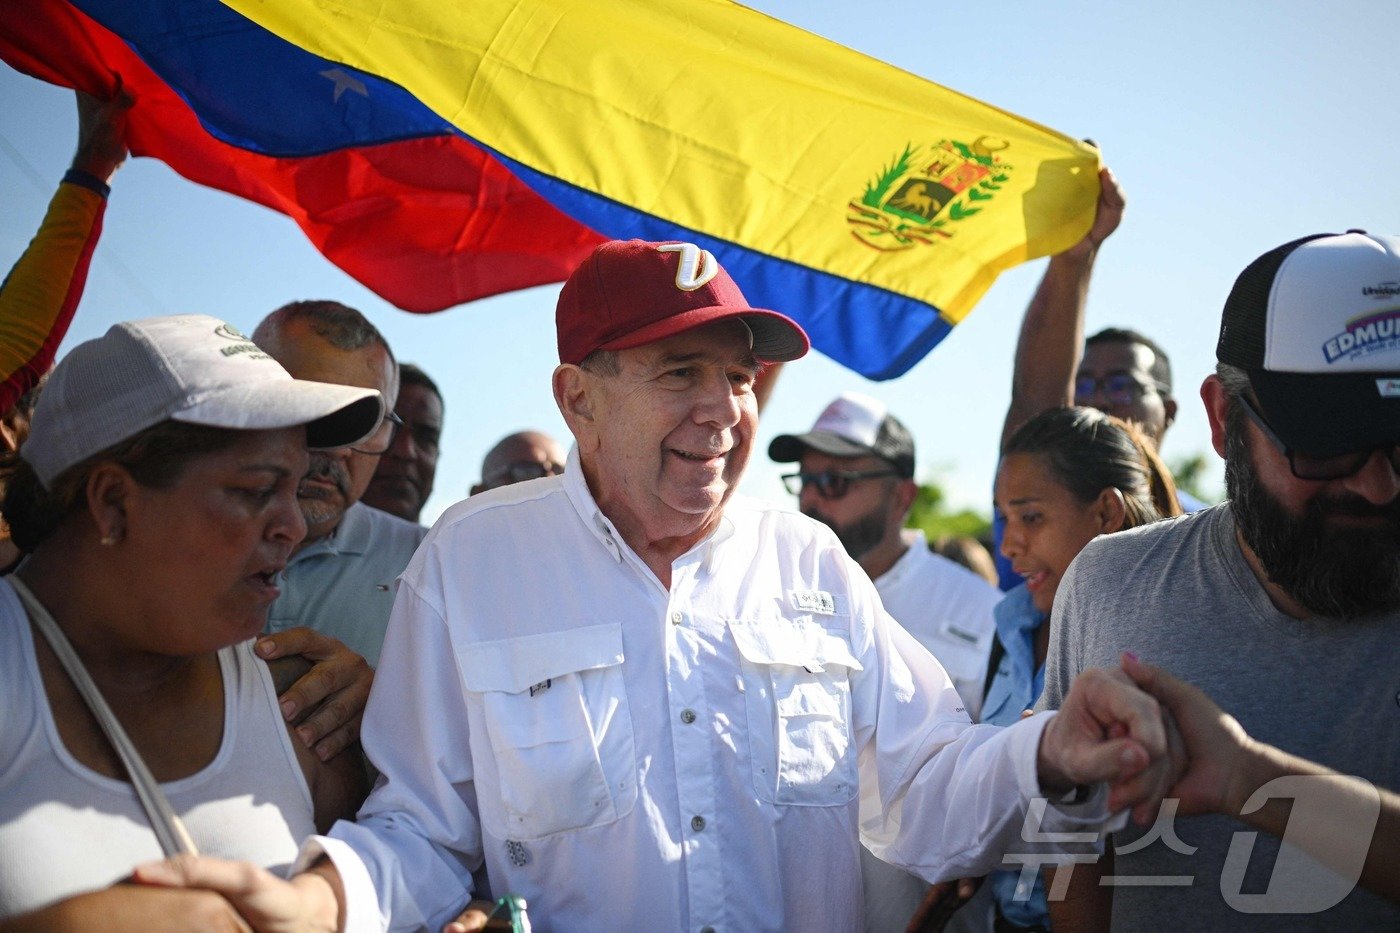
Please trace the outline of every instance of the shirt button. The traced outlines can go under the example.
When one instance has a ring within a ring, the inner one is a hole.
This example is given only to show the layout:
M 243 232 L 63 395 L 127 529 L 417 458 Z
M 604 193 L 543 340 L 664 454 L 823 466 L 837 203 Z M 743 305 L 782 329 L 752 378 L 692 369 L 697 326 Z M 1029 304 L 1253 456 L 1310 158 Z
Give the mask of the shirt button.
M 691 826 L 694 831 L 698 832 L 703 831 L 706 825 L 706 821 L 702 816 L 696 815 L 691 819 Z
M 696 715 L 694 711 L 690 709 L 683 709 L 679 715 L 680 720 L 685 724 L 692 724 L 696 719 Z
M 680 612 L 673 612 L 670 617 L 672 623 L 678 625 L 682 623 L 683 617 Z

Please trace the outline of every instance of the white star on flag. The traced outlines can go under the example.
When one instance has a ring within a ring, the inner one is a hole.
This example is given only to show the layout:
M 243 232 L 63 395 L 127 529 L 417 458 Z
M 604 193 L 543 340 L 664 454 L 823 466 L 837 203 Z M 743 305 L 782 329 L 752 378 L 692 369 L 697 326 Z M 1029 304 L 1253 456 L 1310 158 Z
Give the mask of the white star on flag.
M 333 103 L 338 103 L 343 93 L 348 90 L 358 94 L 363 97 L 368 97 L 367 89 L 364 83 L 352 75 L 340 68 L 334 68 L 319 72 L 321 76 L 333 81 L 335 85 L 333 99 Z

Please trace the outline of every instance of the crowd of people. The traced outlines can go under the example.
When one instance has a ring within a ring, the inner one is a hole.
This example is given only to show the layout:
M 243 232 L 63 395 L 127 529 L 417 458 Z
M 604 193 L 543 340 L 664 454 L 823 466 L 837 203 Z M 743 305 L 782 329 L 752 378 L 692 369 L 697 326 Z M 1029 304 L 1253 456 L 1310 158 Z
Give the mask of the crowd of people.
M 807 432 L 779 434 L 768 447 L 796 504 L 737 497 L 767 393 L 810 343 L 782 309 L 755 309 L 712 253 L 691 243 L 608 241 L 566 280 L 555 308 L 559 363 L 550 380 L 571 444 L 525 429 L 492 447 L 468 496 L 423 527 L 447 420 L 443 393 L 355 308 L 298 299 L 269 313 L 248 337 L 215 317 L 185 315 L 125 321 L 49 366 L 32 322 L 65 322 L 76 311 L 112 174 L 123 159 L 122 102 L 81 101 L 80 149 L 40 231 L 0 291 L 0 351 L 36 361 L 3 412 L 5 548 L 0 598 L 0 929 L 483 929 L 496 904 L 522 897 L 535 929 L 786 930 L 1136 930 L 1176 921 L 1207 929 L 1386 929 L 1400 919 L 1400 410 L 1400 239 L 1354 231 L 1291 240 L 1249 264 L 1225 301 L 1214 372 L 1201 390 L 1230 498 L 1210 508 L 1179 490 L 1156 450 L 1178 411 L 1168 354 L 1148 336 L 1118 328 L 1083 338 L 1085 300 L 1099 249 L 1123 219 L 1124 194 L 1105 169 L 1095 223 L 1080 243 L 1051 259 L 1021 325 L 994 488 L 996 557 L 905 528 L 917 494 L 915 438 L 878 398 L 851 392 L 832 400 Z

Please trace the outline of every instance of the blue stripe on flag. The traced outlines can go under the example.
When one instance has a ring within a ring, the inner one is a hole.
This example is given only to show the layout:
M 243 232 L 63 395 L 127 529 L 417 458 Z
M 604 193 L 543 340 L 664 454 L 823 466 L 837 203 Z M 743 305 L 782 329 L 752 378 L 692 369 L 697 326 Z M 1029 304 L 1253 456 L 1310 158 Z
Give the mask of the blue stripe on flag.
M 782 312 L 801 324 L 818 350 L 871 380 L 888 380 L 906 373 L 953 329 L 934 306 L 878 287 L 843 278 L 699 232 L 630 207 L 535 170 L 482 146 L 562 212 L 610 237 L 689 241 L 714 252 L 754 306 Z
M 307 157 L 346 148 L 456 132 L 454 128 L 398 84 L 312 54 L 267 31 L 216 0 L 71 0 L 72 4 L 123 39 L 137 52 L 150 68 L 189 104 L 211 135 L 234 146 L 274 157 Z

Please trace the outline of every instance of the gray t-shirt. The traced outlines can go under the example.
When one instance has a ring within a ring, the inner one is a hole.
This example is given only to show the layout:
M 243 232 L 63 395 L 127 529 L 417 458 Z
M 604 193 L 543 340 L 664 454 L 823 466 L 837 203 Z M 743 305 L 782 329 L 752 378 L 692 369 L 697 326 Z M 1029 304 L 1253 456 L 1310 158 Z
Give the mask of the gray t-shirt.
M 1358 775 L 1391 790 L 1400 789 L 1400 612 L 1362 621 L 1292 618 L 1276 610 L 1247 564 L 1236 540 L 1229 503 L 1191 515 L 1094 540 L 1075 559 L 1056 594 L 1042 708 L 1058 709 L 1076 673 L 1091 667 L 1117 667 L 1125 649 L 1201 687 L 1255 738 L 1346 773 Z M 1264 895 L 1279 852 L 1279 840 L 1259 832 L 1242 884 L 1222 873 L 1233 836 L 1253 831 L 1230 817 L 1196 816 L 1175 818 L 1176 848 L 1199 847 L 1192 855 L 1179 853 L 1160 837 L 1131 854 L 1116 853 L 1113 929 L 1133 931 L 1156 928 L 1168 921 L 1182 929 L 1279 930 L 1400 930 L 1400 909 L 1359 888 L 1334 908 L 1315 914 L 1242 913 L 1231 905 L 1236 893 Z M 1144 828 L 1132 826 L 1114 836 L 1116 850 L 1144 837 Z M 1175 883 L 1133 884 L 1129 878 L 1178 878 Z

